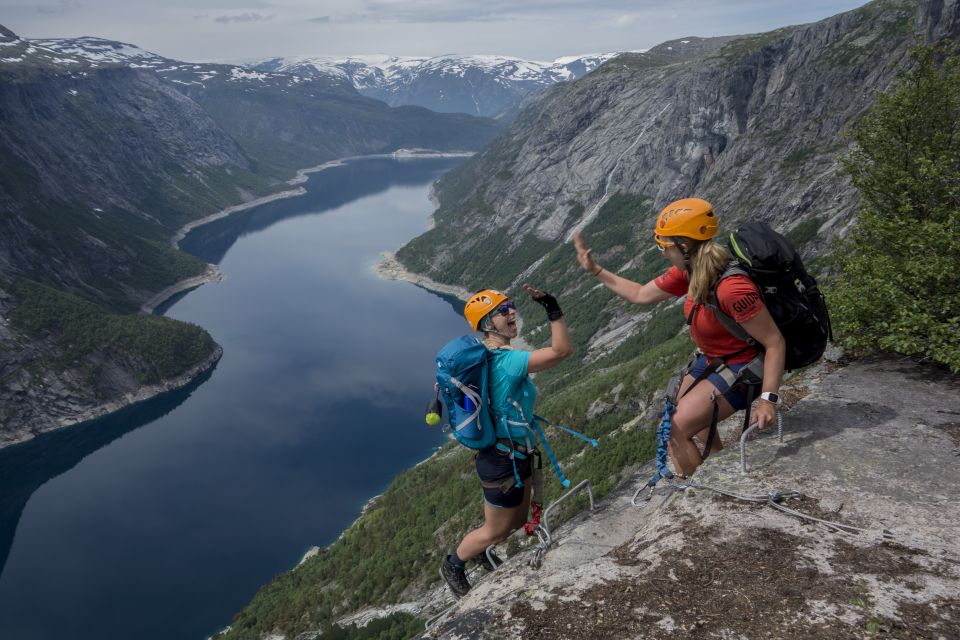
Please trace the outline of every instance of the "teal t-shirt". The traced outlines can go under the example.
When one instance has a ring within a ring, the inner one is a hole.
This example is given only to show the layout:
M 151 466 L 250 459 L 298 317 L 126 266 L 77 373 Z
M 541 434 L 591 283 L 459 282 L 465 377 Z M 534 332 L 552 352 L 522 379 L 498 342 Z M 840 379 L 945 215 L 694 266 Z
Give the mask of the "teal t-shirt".
M 537 392 L 536 387 L 528 376 L 529 352 L 506 349 L 491 350 L 489 390 L 498 437 L 509 437 L 503 430 L 501 416 L 505 415 L 509 421 L 526 422 L 532 420 Z M 510 434 L 514 440 L 522 442 L 528 438 L 533 439 L 532 433 L 525 427 L 509 424 Z M 514 400 L 521 406 L 523 413 L 522 417 L 513 404 Z

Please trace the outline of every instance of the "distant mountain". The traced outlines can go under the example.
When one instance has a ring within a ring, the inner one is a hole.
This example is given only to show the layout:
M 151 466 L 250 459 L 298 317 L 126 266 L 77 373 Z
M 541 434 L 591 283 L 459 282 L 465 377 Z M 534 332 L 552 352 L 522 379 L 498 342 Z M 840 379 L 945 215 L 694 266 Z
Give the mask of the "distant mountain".
M 27 41 L 39 50 L 48 49 L 75 59 L 82 59 L 96 68 L 111 65 L 119 65 L 134 69 L 152 70 L 165 79 L 184 86 L 205 86 L 219 82 L 232 82 L 258 88 L 269 86 L 288 89 L 297 87 L 304 82 L 303 77 L 295 75 L 258 72 L 234 65 L 186 62 L 158 55 L 131 44 L 94 37 L 80 37 L 65 39 L 35 39 Z M 334 74 L 317 74 L 311 77 L 317 84 L 311 86 L 324 88 L 329 91 L 341 91 L 345 94 L 353 94 L 352 85 L 345 76 Z
M 85 61 L 94 67 L 114 65 L 142 71 L 152 71 L 201 106 L 247 151 L 266 164 L 289 171 L 329 159 L 365 153 L 375 153 L 403 147 L 427 147 L 440 150 L 478 149 L 500 132 L 502 125 L 454 114 L 439 116 L 411 108 L 391 109 L 380 101 L 360 95 L 346 76 L 336 73 L 299 74 L 258 70 L 227 64 L 193 63 L 170 59 L 143 50 L 130 44 L 88 37 L 81 38 L 37 40 L 30 43 Z
M 403 57 L 379 55 L 343 57 L 301 57 L 273 58 L 248 64 L 250 68 L 262 71 L 291 73 L 306 77 L 322 77 L 347 81 L 363 95 L 379 99 L 393 106 L 418 105 L 439 112 L 460 112 L 475 115 L 497 117 L 514 112 L 510 109 L 513 104 L 554 84 L 579 78 L 619 53 L 607 53 L 565 57 L 549 62 L 529 61 L 505 56 L 451 55 L 432 57 Z

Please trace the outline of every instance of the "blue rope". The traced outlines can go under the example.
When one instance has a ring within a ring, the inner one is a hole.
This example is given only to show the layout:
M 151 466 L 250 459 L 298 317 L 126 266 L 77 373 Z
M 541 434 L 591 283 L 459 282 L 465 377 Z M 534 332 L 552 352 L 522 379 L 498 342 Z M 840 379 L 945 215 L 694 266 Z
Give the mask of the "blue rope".
M 588 443 L 595 448 L 600 444 L 597 440 L 584 435 L 561 424 L 551 422 L 545 418 L 535 415 L 534 417 L 534 421 L 543 423 L 543 424 L 557 428 Z
M 548 442 L 545 435 L 540 426 L 538 420 L 533 420 L 531 425 L 546 453 L 550 462 L 554 469 L 562 486 L 566 488 L 570 486 L 570 480 L 566 478 L 561 469 L 553 451 Z
M 671 479 L 674 475 L 667 467 L 668 444 L 670 439 L 671 423 L 671 419 L 672 415 L 676 409 L 676 405 L 669 400 L 665 400 L 663 417 L 657 431 L 657 438 L 658 446 L 656 460 L 657 470 L 647 483 L 649 487 L 654 487 L 661 478 Z

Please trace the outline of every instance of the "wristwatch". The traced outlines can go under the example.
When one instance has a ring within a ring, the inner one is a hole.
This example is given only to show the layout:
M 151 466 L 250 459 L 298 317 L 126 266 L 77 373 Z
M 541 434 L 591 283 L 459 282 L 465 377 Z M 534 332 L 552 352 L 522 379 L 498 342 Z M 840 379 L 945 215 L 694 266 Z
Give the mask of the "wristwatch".
M 764 392 L 759 395 L 760 399 L 765 400 L 775 405 L 779 405 L 780 401 L 780 397 L 777 393 L 769 392 Z

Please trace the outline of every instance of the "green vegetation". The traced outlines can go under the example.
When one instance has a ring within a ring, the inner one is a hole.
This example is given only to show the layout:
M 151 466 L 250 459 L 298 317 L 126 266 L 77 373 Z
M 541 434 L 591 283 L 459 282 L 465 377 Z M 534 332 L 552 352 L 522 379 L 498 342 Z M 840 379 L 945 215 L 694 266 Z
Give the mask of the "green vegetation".
M 812 63 L 818 69 L 831 70 L 843 67 L 853 67 L 868 66 L 876 63 L 878 54 L 895 49 L 894 43 L 914 37 L 914 17 L 916 10 L 916 3 L 911 0 L 875 0 L 851 12 L 852 19 L 856 20 L 856 28 L 851 30 L 848 36 L 823 49 Z
M 794 227 L 785 234 L 786 239 L 790 241 L 795 247 L 799 247 L 804 244 L 816 238 L 818 229 L 823 225 L 826 220 L 826 216 L 814 216 L 803 221 Z
M 47 202 L 28 206 L 26 214 L 33 226 L 43 230 L 42 234 L 27 237 L 34 242 L 25 248 L 38 256 L 71 264 L 87 286 L 97 290 L 99 296 L 95 301 L 117 312 L 132 312 L 139 309 L 140 301 L 130 290 L 155 292 L 186 278 L 202 274 L 206 267 L 204 262 L 171 246 L 164 229 L 123 209 L 113 208 L 97 212 L 84 207 L 63 203 Z M 57 277 L 47 271 L 45 262 L 39 262 L 28 275 L 31 279 L 55 286 L 59 284 Z
M 372 621 L 364 627 L 358 627 L 352 624 L 344 628 L 335 626 L 325 629 L 322 636 L 323 640 L 403 640 L 411 637 L 423 631 L 423 621 L 409 614 L 399 613 L 388 617 Z
M 960 58 L 943 48 L 919 47 L 911 55 L 915 69 L 902 74 L 892 91 L 880 96 L 877 104 L 860 120 L 853 134 L 859 148 L 845 159 L 845 167 L 863 196 L 859 224 L 850 239 L 836 252 L 842 275 L 830 295 L 836 331 L 847 347 L 860 352 L 877 350 L 926 357 L 960 373 L 960 167 Z
M 182 373 L 211 355 L 216 345 L 208 333 L 196 325 L 155 316 L 113 314 L 94 304 L 76 296 L 24 279 L 17 279 L 10 290 L 20 302 L 9 317 L 14 327 L 35 338 L 50 336 L 63 347 L 62 356 L 50 365 L 63 369 L 87 366 L 84 358 L 94 352 L 109 354 L 111 360 L 129 363 L 141 384 L 153 384 Z M 90 377 L 96 377 L 96 371 L 87 371 Z
M 508 177 L 524 140 L 516 135 L 496 141 L 480 158 L 463 164 L 436 184 L 440 205 L 435 228 L 404 247 L 397 255 L 410 269 L 470 288 L 512 286 L 518 274 L 530 271 L 525 280 L 558 296 L 572 330 L 576 356 L 537 376 L 539 413 L 601 440 L 597 450 L 549 430 L 550 441 L 572 481 L 590 477 L 600 497 L 652 457 L 657 394 L 692 348 L 679 310 L 667 303 L 640 311 L 613 296 L 577 265 L 570 245 L 543 242 L 530 233 L 475 231 L 495 214 L 479 186 Z M 861 149 L 848 160 L 848 168 L 866 203 L 861 223 L 839 259 L 845 273 L 830 294 L 836 329 L 849 347 L 925 355 L 957 370 L 960 364 L 960 297 L 958 291 L 960 168 L 960 87 L 957 63 L 929 51 L 917 54 L 917 68 L 860 123 L 855 136 Z M 470 453 L 450 443 L 431 460 L 401 474 L 378 502 L 335 543 L 297 569 L 277 577 L 235 618 L 229 638 L 258 638 L 275 629 L 289 636 L 315 628 L 337 634 L 333 620 L 359 607 L 401 601 L 437 582 L 436 570 L 443 554 L 482 518 Z M 641 195 L 617 193 L 583 232 L 599 263 L 635 281 L 648 281 L 667 266 L 650 240 L 651 202 Z M 790 28 L 730 41 L 712 57 L 727 62 L 754 54 L 792 33 Z M 515 286 L 510 291 L 525 322 L 523 338 L 535 347 L 545 343 L 549 335 L 542 311 Z M 881 11 L 906 5 L 893 0 L 869 5 L 852 18 L 869 30 L 872 18 L 884 20 L 884 34 L 905 38 L 909 21 L 883 16 Z M 671 64 L 677 59 L 631 54 L 601 68 L 599 74 Z M 875 49 L 884 39 L 862 36 L 824 54 L 846 60 Z M 649 313 L 628 339 L 603 349 L 595 340 L 642 312 Z M 781 170 L 801 169 L 826 149 L 798 146 L 782 160 Z M 826 217 L 816 216 L 792 228 L 787 237 L 798 246 L 812 241 Z M 763 176 L 757 176 L 743 188 L 742 198 L 763 197 Z M 402 633 L 406 620 L 388 619 L 381 628 Z M 791 133 L 783 129 L 767 133 L 771 146 Z M 562 492 L 557 482 L 548 480 L 548 502 Z M 544 211 L 532 210 L 520 225 L 533 224 Z M 567 506 L 563 518 L 584 505 L 582 499 Z M 535 123 L 535 112 L 527 111 L 524 125 Z M 865 630 L 874 634 L 878 626 L 871 620 Z M 581 204 L 565 204 L 582 216 Z M 501 172 L 482 175 L 488 165 Z M 510 551 L 523 545 L 512 541 Z
M 798 27 L 790 26 L 758 34 L 749 35 L 732 40 L 723 45 L 711 58 L 718 59 L 724 63 L 729 63 L 742 59 L 766 46 L 783 39 L 792 34 Z

